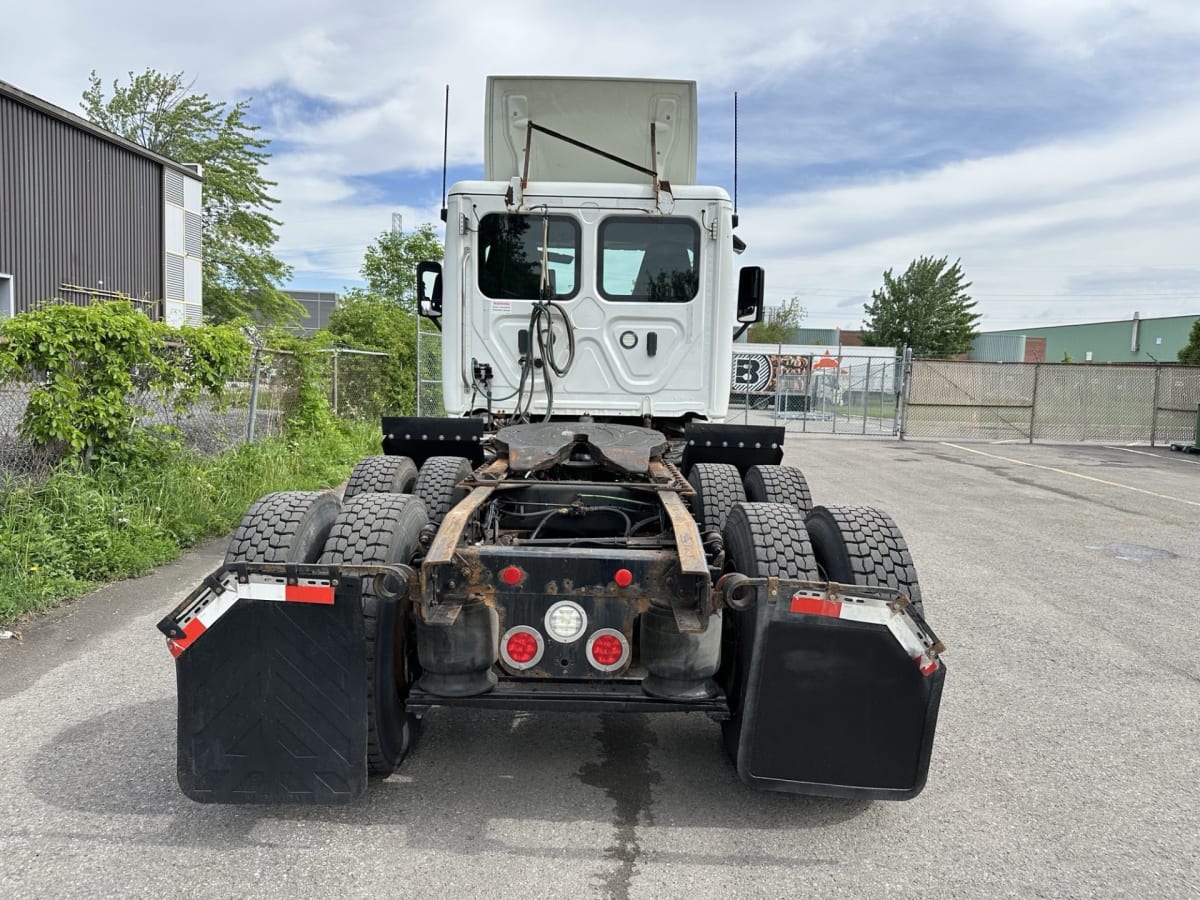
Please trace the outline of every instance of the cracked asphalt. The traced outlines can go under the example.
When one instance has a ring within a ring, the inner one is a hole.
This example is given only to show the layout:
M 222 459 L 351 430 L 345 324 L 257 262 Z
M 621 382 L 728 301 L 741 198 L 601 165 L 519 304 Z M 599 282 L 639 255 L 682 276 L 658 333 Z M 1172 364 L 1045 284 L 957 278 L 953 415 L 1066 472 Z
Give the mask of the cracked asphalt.
M 1145 449 L 905 442 L 788 435 L 787 461 L 805 470 L 817 504 L 874 504 L 894 514 L 913 550 L 931 623 L 948 645 L 948 675 L 928 787 L 908 803 L 851 802 L 757 793 L 743 786 L 721 752 L 716 724 L 698 715 L 545 714 L 438 710 L 428 714 L 418 747 L 398 774 L 372 785 L 360 802 L 335 808 L 201 806 L 185 799 L 174 784 L 174 665 L 153 625 L 222 556 L 223 544 L 212 543 L 145 578 L 113 585 L 21 628 L 23 640 L 0 640 L 0 897 L 415 897 L 686 898 L 767 897 L 1197 897 L 1200 889 L 1200 458 Z

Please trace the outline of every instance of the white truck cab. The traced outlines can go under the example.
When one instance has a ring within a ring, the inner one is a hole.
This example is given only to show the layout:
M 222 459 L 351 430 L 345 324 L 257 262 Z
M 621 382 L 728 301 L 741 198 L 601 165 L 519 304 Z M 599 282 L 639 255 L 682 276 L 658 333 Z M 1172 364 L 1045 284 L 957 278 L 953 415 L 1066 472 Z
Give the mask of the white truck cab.
M 456 183 L 446 201 L 446 246 L 443 264 L 422 263 L 418 280 L 420 311 L 442 327 L 444 404 L 451 416 L 482 412 L 516 418 L 589 417 L 606 420 L 720 420 L 727 413 L 733 333 L 736 324 L 758 321 L 762 311 L 762 269 L 735 270 L 732 202 L 724 189 L 695 185 L 695 83 L 632 79 L 492 78 L 488 82 L 485 180 Z

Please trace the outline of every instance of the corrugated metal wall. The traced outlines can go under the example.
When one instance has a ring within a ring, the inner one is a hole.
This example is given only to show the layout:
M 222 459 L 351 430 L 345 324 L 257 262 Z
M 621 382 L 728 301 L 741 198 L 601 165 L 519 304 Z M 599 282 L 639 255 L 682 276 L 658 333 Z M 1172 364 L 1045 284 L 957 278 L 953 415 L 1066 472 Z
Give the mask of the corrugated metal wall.
M 1026 338 L 1022 335 L 996 334 L 981 334 L 975 340 L 968 354 L 968 359 L 972 361 L 1025 362 Z
M 87 302 L 87 295 L 61 290 L 63 284 L 123 293 L 131 298 L 157 300 L 163 297 L 162 192 L 162 165 L 6 97 L 0 95 L 0 271 L 12 275 L 16 312 L 26 311 L 37 301 L 57 296 L 76 302 Z

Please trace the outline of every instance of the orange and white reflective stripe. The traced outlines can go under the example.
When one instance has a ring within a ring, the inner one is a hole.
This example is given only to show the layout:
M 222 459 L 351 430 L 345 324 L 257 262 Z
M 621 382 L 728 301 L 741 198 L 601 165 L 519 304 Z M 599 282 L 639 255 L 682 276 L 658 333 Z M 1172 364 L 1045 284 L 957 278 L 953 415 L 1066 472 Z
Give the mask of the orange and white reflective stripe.
M 325 605 L 333 605 L 335 590 L 329 580 L 303 579 L 297 584 L 288 584 L 285 580 L 273 577 L 250 575 L 247 582 L 239 582 L 235 575 L 229 574 L 222 581 L 225 590 L 219 594 L 209 588 L 199 594 L 187 613 L 177 622 L 183 637 L 167 638 L 168 649 L 176 659 L 185 650 L 241 599 L 274 602 L 290 602 Z
M 250 576 L 249 583 L 236 584 L 238 599 L 262 600 L 280 602 L 297 602 L 332 605 L 334 601 L 334 588 L 326 581 L 307 581 L 297 584 L 288 584 L 275 580 L 264 580 L 260 577 Z
M 939 662 L 931 640 L 923 639 L 923 630 L 906 610 L 898 609 L 885 600 L 873 598 L 859 598 L 839 600 L 832 600 L 825 593 L 800 591 L 792 595 L 789 609 L 791 613 L 835 618 L 845 621 L 852 621 L 886 626 L 896 639 L 918 666 L 923 675 L 930 675 L 938 669 Z

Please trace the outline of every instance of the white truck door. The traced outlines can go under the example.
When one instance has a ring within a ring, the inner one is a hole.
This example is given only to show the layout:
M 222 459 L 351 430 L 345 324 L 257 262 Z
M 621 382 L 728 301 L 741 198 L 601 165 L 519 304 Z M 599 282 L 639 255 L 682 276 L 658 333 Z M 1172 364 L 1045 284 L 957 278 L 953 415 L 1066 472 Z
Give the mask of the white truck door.
M 542 260 L 546 260 L 553 299 L 569 317 L 575 340 L 574 362 L 565 376 L 551 375 L 555 413 L 635 416 L 647 413 L 670 416 L 709 409 L 713 384 L 711 326 L 716 304 L 711 301 L 720 260 L 696 221 L 688 217 L 639 214 L 612 215 L 590 224 L 565 213 L 492 213 L 481 217 L 475 251 L 476 287 L 468 316 L 470 355 L 493 366 L 495 397 L 511 394 L 521 382 L 520 357 L 539 352 L 536 333 L 530 333 L 530 315 L 542 285 Z M 561 366 L 568 357 L 568 334 L 557 312 L 553 317 L 553 357 Z M 546 398 L 541 369 L 533 371 L 534 412 L 545 412 Z M 494 404 L 496 409 L 515 409 L 516 398 Z

